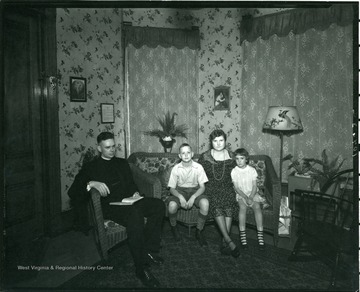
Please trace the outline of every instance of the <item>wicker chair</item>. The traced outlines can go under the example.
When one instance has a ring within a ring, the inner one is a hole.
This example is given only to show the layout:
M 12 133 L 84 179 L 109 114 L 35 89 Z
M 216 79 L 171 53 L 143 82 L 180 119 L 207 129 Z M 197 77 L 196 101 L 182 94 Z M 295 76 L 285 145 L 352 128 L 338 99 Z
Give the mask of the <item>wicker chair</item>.
M 110 226 L 106 225 L 106 215 L 104 219 L 101 207 L 101 200 L 99 192 L 93 188 L 90 191 L 90 198 L 87 210 L 85 204 L 84 207 L 85 216 L 90 218 L 82 218 L 82 224 L 88 225 L 88 223 L 84 221 L 91 221 L 89 222 L 94 232 L 97 248 L 102 259 L 108 259 L 108 252 L 111 248 L 127 239 L 126 228 L 123 226 L 115 223 Z M 130 166 L 134 180 L 141 194 L 150 197 L 156 196 L 161 190 L 161 185 L 158 179 L 143 171 L 134 165 L 130 164 Z M 96 155 L 95 149 L 90 148 L 81 156 L 81 164 L 83 165 L 91 161 Z M 78 213 L 80 205 L 76 207 L 75 214 Z M 81 228 L 77 230 L 84 232 Z M 88 212 L 89 216 L 86 216 Z
M 249 160 L 249 165 L 253 166 L 257 170 L 258 174 L 258 186 L 260 190 L 265 194 L 266 199 L 270 206 L 262 210 L 263 218 L 263 227 L 265 232 L 270 233 L 273 237 L 273 242 L 276 247 L 278 243 L 279 233 L 278 234 L 279 226 L 279 219 L 281 200 L 281 189 L 280 182 L 275 171 L 272 161 L 270 157 L 266 155 L 250 155 Z M 253 211 L 251 208 L 247 208 L 247 224 L 252 226 L 256 226 L 255 216 Z M 233 218 L 234 220 L 238 220 L 238 218 Z

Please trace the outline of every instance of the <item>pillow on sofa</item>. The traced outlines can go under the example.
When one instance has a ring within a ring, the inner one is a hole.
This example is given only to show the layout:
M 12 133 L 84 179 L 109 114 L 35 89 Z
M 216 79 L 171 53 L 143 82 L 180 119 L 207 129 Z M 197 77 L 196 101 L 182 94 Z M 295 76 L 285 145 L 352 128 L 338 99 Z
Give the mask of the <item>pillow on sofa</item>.
M 257 193 L 265 200 L 260 204 L 262 205 L 262 209 L 266 209 L 270 207 L 271 205 L 270 194 L 266 188 L 259 188 L 259 192 Z
M 161 183 L 161 196 L 162 200 L 164 200 L 170 195 L 169 190 L 167 186 L 169 181 L 170 175 L 173 168 L 173 166 L 168 166 L 170 167 L 167 167 L 157 173 L 157 177 L 158 177 Z

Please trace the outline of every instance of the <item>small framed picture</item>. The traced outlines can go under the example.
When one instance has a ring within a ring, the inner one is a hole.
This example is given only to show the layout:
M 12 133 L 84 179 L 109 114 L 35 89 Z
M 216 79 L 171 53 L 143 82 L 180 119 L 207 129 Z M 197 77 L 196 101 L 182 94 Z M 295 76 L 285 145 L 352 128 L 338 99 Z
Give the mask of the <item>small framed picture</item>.
M 87 101 L 86 78 L 78 77 L 70 77 L 70 101 L 73 102 L 85 102 Z
M 114 113 L 114 104 L 108 103 L 102 103 L 100 104 L 101 108 L 101 123 L 114 123 L 114 118 L 115 120 Z
M 230 87 L 226 86 L 219 86 L 215 88 L 214 89 L 214 110 L 229 110 L 230 108 Z

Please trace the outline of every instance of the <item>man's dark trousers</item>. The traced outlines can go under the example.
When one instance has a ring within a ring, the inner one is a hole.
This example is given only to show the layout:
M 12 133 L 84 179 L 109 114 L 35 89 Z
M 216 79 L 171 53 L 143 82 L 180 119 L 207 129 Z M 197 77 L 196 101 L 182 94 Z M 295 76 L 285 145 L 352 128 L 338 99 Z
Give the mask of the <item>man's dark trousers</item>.
M 107 206 L 103 206 L 103 213 L 107 219 L 109 219 L 126 227 L 127 231 L 129 247 L 133 257 L 136 269 L 138 270 L 142 270 L 145 264 L 146 254 L 150 252 L 157 253 L 160 249 L 161 233 L 162 223 L 165 213 L 165 204 L 161 199 L 145 197 L 144 198 L 129 206 L 115 206 L 111 205 Z M 145 224 L 144 217 L 147 219 Z

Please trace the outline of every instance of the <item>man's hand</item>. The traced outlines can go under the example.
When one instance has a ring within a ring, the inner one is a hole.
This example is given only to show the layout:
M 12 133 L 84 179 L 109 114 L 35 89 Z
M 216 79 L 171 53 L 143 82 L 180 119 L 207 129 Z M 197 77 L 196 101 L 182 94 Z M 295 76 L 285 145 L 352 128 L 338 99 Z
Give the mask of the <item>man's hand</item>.
M 135 198 L 141 197 L 141 196 L 139 192 L 135 192 L 133 195 L 134 199 Z
M 106 197 L 110 193 L 109 189 L 106 184 L 101 182 L 95 181 L 90 181 L 89 184 L 90 187 L 93 188 L 97 189 L 102 197 Z

